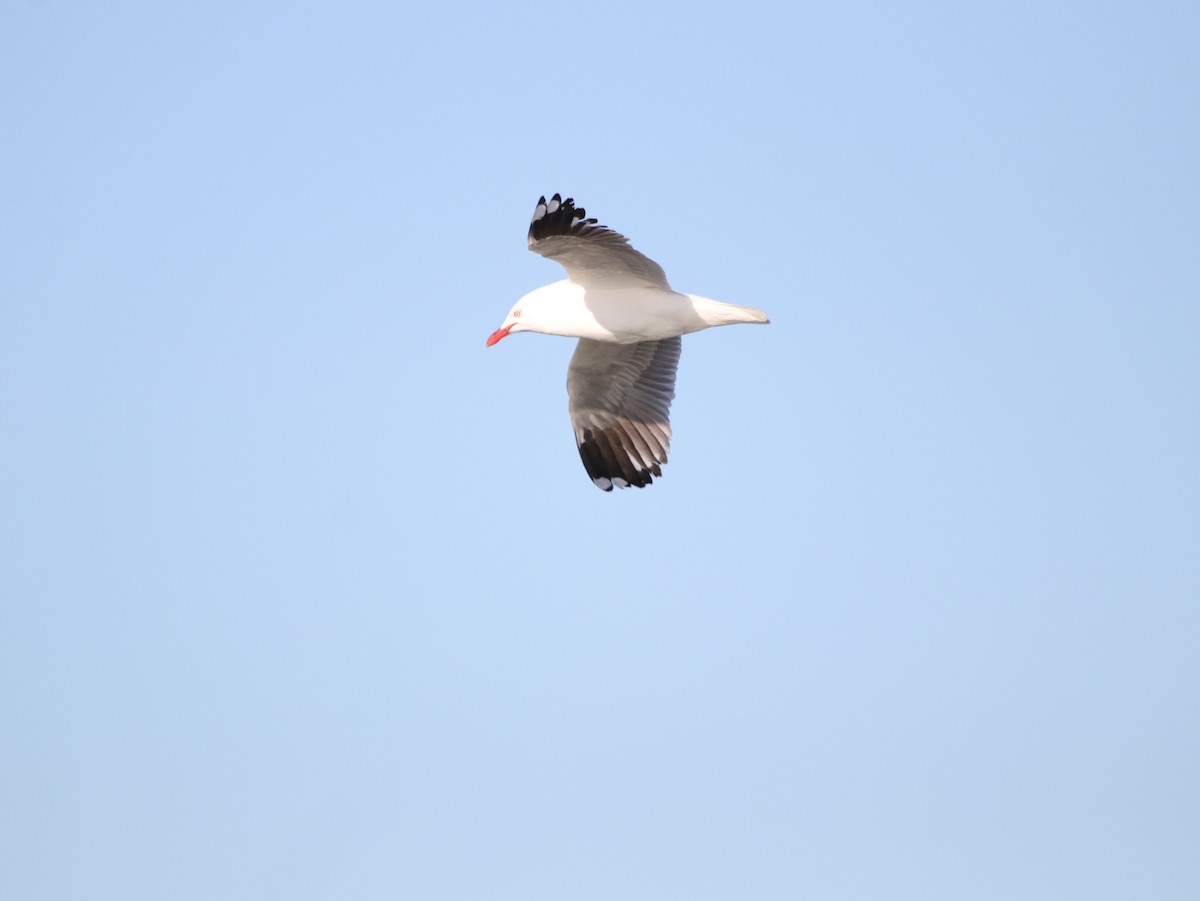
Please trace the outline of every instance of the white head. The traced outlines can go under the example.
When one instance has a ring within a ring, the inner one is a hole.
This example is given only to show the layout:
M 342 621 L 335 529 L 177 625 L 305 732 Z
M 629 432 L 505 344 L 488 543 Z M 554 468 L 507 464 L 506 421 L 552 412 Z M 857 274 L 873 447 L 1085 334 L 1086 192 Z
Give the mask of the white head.
M 501 327 L 491 334 L 487 341 L 487 346 L 492 346 L 511 333 L 526 331 L 550 334 L 561 334 L 561 325 L 559 321 L 566 312 L 561 289 L 555 284 L 531 292 L 525 295 L 513 306 Z
M 495 344 L 512 332 L 517 332 L 528 329 L 521 323 L 524 312 L 522 299 L 511 309 L 502 326 L 490 335 L 486 342 L 489 347 Z

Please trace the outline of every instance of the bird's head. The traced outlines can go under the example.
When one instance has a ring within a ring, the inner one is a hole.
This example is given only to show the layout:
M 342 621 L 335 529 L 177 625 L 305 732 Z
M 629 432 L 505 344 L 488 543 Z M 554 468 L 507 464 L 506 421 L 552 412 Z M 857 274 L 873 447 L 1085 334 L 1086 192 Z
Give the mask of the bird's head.
M 525 330 L 522 324 L 522 318 L 523 312 L 522 303 L 518 302 L 509 313 L 501 327 L 492 333 L 487 340 L 487 346 L 492 346 L 511 333 Z

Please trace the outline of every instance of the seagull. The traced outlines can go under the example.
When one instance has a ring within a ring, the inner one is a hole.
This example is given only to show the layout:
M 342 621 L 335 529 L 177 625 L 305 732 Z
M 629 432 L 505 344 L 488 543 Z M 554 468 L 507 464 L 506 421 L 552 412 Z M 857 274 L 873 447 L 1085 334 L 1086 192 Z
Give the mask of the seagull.
M 585 209 L 556 193 L 549 201 L 539 197 L 528 232 L 528 248 L 563 265 L 569 277 L 525 294 L 512 308 L 501 326 L 486 340 L 489 347 L 515 332 L 534 332 L 580 339 L 568 368 L 569 415 L 584 468 L 595 485 L 602 490 L 650 485 L 666 463 L 671 435 L 669 416 L 681 346 L 681 335 L 711 327 L 742 323 L 769 323 L 765 311 L 672 291 L 661 266 L 633 248 L 623 235 L 587 217 Z

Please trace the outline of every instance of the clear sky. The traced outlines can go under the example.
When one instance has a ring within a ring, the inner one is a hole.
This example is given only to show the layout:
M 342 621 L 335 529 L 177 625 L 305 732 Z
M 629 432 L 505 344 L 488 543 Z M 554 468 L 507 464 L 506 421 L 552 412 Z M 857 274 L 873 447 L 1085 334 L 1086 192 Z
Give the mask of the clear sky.
M 499 4 L 5 2 L 0 14 L 0 890 L 5 899 L 486 899 L 490 901 L 783 899 L 1197 899 L 1200 888 L 1200 10 L 1195 3 Z M 663 265 L 677 289 L 768 310 L 771 326 L 718 329 L 685 338 L 666 476 L 645 491 L 597 492 L 581 468 L 566 413 L 565 372 L 573 341 L 530 334 L 483 346 L 518 296 L 562 274 L 524 246 L 539 194 L 567 193 Z

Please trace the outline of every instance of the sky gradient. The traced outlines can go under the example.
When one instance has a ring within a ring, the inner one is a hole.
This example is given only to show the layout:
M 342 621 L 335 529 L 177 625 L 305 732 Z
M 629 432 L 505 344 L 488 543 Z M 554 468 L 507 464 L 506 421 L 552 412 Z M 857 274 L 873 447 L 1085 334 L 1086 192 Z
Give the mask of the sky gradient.
M 1200 415 L 1200 7 L 1187 3 L 841 4 L 193 4 L 13 0 L 0 11 L 0 897 L 16 899 L 835 899 L 1200 898 Z M 525 231 L 539 194 L 568 194 L 662 265 L 676 289 L 769 311 L 770 327 L 716 329 L 683 339 L 670 465 L 650 489 L 601 494 L 582 471 L 566 414 L 565 375 L 573 341 L 527 334 L 484 348 L 515 299 L 562 272 L 525 248 Z

